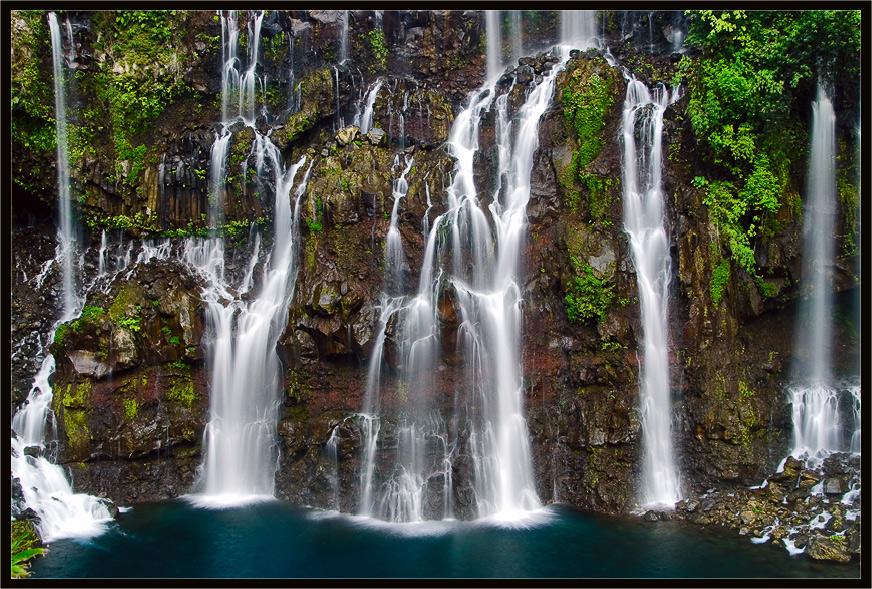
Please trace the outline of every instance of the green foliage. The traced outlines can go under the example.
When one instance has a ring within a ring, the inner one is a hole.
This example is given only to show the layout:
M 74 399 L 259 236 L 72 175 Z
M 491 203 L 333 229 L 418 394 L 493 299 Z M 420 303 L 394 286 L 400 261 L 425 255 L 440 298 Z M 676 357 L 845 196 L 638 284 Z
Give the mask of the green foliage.
M 577 134 L 578 148 L 574 158 L 579 171 L 595 159 L 604 145 L 604 140 L 600 135 L 603 128 L 606 115 L 613 106 L 615 93 L 608 80 L 593 72 L 585 79 L 582 69 L 576 69 L 572 73 L 563 93 L 564 114 L 571 123 Z
M 712 300 L 715 306 L 717 306 L 722 297 L 730 276 L 730 259 L 725 259 L 714 269 L 709 287 Z
M 304 219 L 310 231 L 323 231 L 323 205 L 320 196 L 316 198 L 314 213 L 315 218 L 312 219 L 307 217 Z
M 675 82 L 688 81 L 690 97 L 687 110 L 696 136 L 700 138 L 702 159 L 713 166 L 714 175 L 704 200 L 727 243 L 733 260 L 752 275 L 757 274 L 751 243 L 761 227 L 772 219 L 783 203 L 793 205 L 787 170 L 797 156 L 804 153 L 807 140 L 805 133 L 797 129 L 799 117 L 797 100 L 808 101 L 819 78 L 825 81 L 840 80 L 840 90 L 850 96 L 857 96 L 860 67 L 860 11 L 689 11 L 689 32 L 686 43 L 703 50 L 695 64 L 688 56 L 682 57 Z M 705 178 L 697 177 L 692 184 L 700 189 L 709 183 Z
M 385 69 L 386 61 L 389 51 L 386 45 L 383 31 L 379 29 L 374 29 L 369 31 L 368 36 L 372 53 L 376 61 L 379 69 Z
M 137 333 L 141 330 L 141 317 L 124 317 L 115 322 L 119 328 L 126 329 L 130 330 Z
M 32 547 L 38 543 L 38 539 L 31 528 L 21 533 L 16 532 L 21 527 L 15 525 L 23 522 L 13 522 L 12 532 L 13 538 L 11 545 L 11 574 L 12 578 L 20 578 L 29 576 L 27 569 L 29 565 L 28 561 L 38 555 L 42 555 L 47 551 L 44 548 Z
M 51 56 L 50 34 L 44 11 L 37 10 L 12 11 L 12 57 L 10 70 L 11 78 L 10 92 L 13 113 L 23 110 L 30 117 L 54 122 L 54 94 L 52 78 L 41 70 L 42 56 Z
M 61 324 L 56 330 L 54 336 L 53 343 L 59 346 L 62 346 L 67 331 L 70 325 L 67 324 Z
M 614 284 L 608 284 L 605 280 L 596 277 L 592 268 L 587 264 L 582 267 L 574 256 L 572 260 L 576 267 L 581 267 L 584 276 L 576 276 L 567 286 L 564 300 L 567 306 L 567 316 L 572 322 L 599 317 L 600 321 L 605 319 L 606 310 L 614 297 Z
M 169 343 L 177 346 L 181 344 L 179 337 L 175 336 L 173 336 L 169 338 Z

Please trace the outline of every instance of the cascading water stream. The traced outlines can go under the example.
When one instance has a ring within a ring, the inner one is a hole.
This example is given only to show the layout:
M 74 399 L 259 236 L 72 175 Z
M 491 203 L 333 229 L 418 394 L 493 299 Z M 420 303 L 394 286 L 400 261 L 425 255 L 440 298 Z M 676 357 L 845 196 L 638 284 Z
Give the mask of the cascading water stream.
M 207 363 L 211 371 L 209 420 L 204 433 L 205 454 L 200 482 L 203 495 L 190 496 L 193 501 L 209 506 L 233 505 L 273 497 L 278 456 L 276 426 L 281 399 L 282 380 L 281 365 L 276 352 L 276 344 L 285 324 L 296 281 L 297 230 L 300 199 L 307 185 L 311 163 L 292 198 L 291 192 L 299 169 L 305 162 L 305 156 L 285 170 L 278 148 L 255 127 L 257 87 L 263 83 L 258 76 L 260 33 L 264 12 L 251 17 L 248 24 L 249 41 L 248 68 L 240 78 L 237 68 L 237 14 L 231 10 L 226 17 L 221 13 L 223 46 L 222 94 L 228 100 L 237 93 L 240 114 L 232 121 L 227 119 L 232 104 L 225 102 L 221 130 L 212 147 L 210 173 L 210 219 L 215 219 L 215 229 L 223 218 L 227 158 L 232 137 L 231 124 L 240 120 L 255 133 L 252 151 L 256 160 L 256 176 L 259 188 L 275 187 L 273 247 L 263 263 L 263 281 L 256 296 L 242 297 L 254 287 L 254 271 L 260 257 L 261 234 L 256 234 L 253 254 L 241 283 L 235 287 L 227 283 L 224 270 L 224 239 L 217 235 L 205 240 L 188 239 L 183 252 L 188 265 L 207 281 L 202 296 L 207 305 Z
M 662 87 L 655 90 L 653 97 L 642 82 L 630 78 L 623 110 L 622 135 L 624 162 L 624 224 L 630 238 L 633 261 L 636 271 L 643 328 L 644 352 L 640 362 L 642 429 L 644 451 L 641 499 L 643 505 L 660 504 L 674 505 L 679 498 L 679 479 L 673 456 L 668 351 L 668 289 L 671 279 L 671 266 L 668 237 L 665 226 L 664 205 L 661 184 L 663 114 L 669 103 L 669 93 Z M 640 146 L 636 141 L 637 129 Z
M 340 42 L 340 48 L 338 64 L 343 65 L 348 59 L 349 24 L 349 11 L 344 9 L 342 17 L 342 26 Z
M 191 240 L 186 244 L 185 254 L 188 264 L 210 282 L 201 295 L 208 305 L 207 322 L 211 336 L 209 362 L 212 371 L 210 417 L 205 433 L 204 496 L 194 499 L 208 505 L 229 505 L 243 503 L 252 499 L 273 496 L 276 461 L 276 426 L 281 396 L 281 366 L 275 351 L 276 344 L 287 318 L 287 310 L 293 295 L 296 275 L 295 250 L 298 207 L 291 205 L 291 192 L 298 169 L 305 163 L 305 156 L 283 173 L 278 150 L 261 135 L 260 140 L 276 171 L 275 243 L 264 268 L 264 282 L 258 296 L 250 303 L 233 296 L 223 277 L 223 248 L 216 243 L 217 239 Z M 296 191 L 294 202 L 298 202 L 308 179 L 308 170 Z M 246 275 L 242 287 L 250 287 L 251 279 Z M 256 247 L 254 257 L 260 253 Z
M 402 292 L 403 284 L 403 272 L 404 256 L 401 236 L 398 227 L 398 214 L 401 200 L 405 197 L 409 189 L 406 177 L 414 163 L 414 158 L 409 157 L 405 168 L 400 175 L 394 182 L 392 194 L 394 200 L 389 227 L 385 242 L 385 256 L 387 275 L 387 280 L 392 292 Z M 400 165 L 399 156 L 395 157 L 395 168 Z
M 501 37 L 500 30 L 500 11 L 496 10 L 486 10 L 485 12 L 487 75 L 487 80 L 492 80 L 502 73 Z
M 54 415 L 51 409 L 53 393 L 48 380 L 55 368 L 54 356 L 46 354 L 24 406 L 12 418 L 12 455 L 11 464 L 13 476 L 19 479 L 25 504 L 36 512 L 39 518 L 38 526 L 41 538 L 46 541 L 70 537 L 87 537 L 101 534 L 112 519 L 106 506 L 98 499 L 89 495 L 74 493 L 61 467 L 51 462 L 47 456 L 51 454 L 46 445 L 46 425 L 51 423 L 52 427 L 48 434 L 54 438 Z M 80 313 L 83 300 L 77 295 L 73 272 L 73 259 L 78 248 L 72 217 L 64 81 L 64 58 L 57 16 L 52 12 L 48 16 L 51 37 L 55 91 L 59 209 L 59 225 L 57 255 L 54 262 L 59 262 L 62 268 L 62 288 L 63 304 L 62 313 L 48 337 L 49 342 L 53 341 L 55 331 L 59 325 L 74 318 Z M 38 455 L 33 457 L 24 451 L 29 447 L 38 447 Z
M 582 49 L 595 46 L 596 36 L 596 11 L 588 10 L 562 10 L 560 15 L 561 21 L 561 43 L 565 45 L 569 45 L 575 48 Z
M 361 116 L 356 117 L 355 123 L 359 125 L 361 135 L 367 134 L 373 126 L 374 116 L 374 107 L 375 101 L 383 83 L 383 79 L 378 79 L 366 94 L 365 107 Z
M 832 103 L 824 88 L 820 85 L 817 99 L 812 105 L 811 154 L 808 173 L 807 196 L 803 212 L 804 227 L 803 294 L 798 306 L 799 322 L 796 344 L 798 359 L 794 364 L 794 384 L 789 387 L 793 412 L 794 456 L 819 461 L 831 452 L 851 449 L 852 441 L 842 435 L 843 420 L 839 410 L 841 396 L 849 396 L 851 404 L 856 398 L 835 381 L 832 368 L 833 358 L 833 294 L 829 276 L 834 262 L 834 233 L 836 217 L 835 174 L 836 119 Z M 859 405 L 859 388 L 856 399 Z
M 63 300 L 63 308 L 62 321 L 66 321 L 76 316 L 80 310 L 81 302 L 77 299 L 73 273 L 73 261 L 77 250 L 76 235 L 73 227 L 69 163 L 64 64 L 64 57 L 60 29 L 56 14 L 52 12 L 49 16 L 49 23 L 52 49 L 55 99 L 58 186 L 59 230 L 59 246 L 62 252 Z
M 365 454 L 361 478 L 361 513 L 398 521 L 419 521 L 425 493 L 443 492 L 443 517 L 453 517 L 451 465 L 459 444 L 433 403 L 434 377 L 440 354 L 440 326 L 453 303 L 458 315 L 457 343 L 466 360 L 458 385 L 471 420 L 469 449 L 476 467 L 474 484 L 478 516 L 512 521 L 542 506 L 534 487 L 526 421 L 523 415 L 523 370 L 520 357 L 521 291 L 518 282 L 522 241 L 526 236 L 526 206 L 529 199 L 533 155 L 538 145 L 538 121 L 551 102 L 556 77 L 569 55 L 566 49 L 560 63 L 532 90 L 516 118 L 517 131 L 513 132 L 507 94 L 495 100 L 496 76 L 483 88 L 471 94 L 468 107 L 456 118 L 447 146 L 455 160 L 454 176 L 446 191 L 446 211 L 430 224 L 416 295 L 404 297 L 382 296 L 381 326 L 370 366 L 364 406 Z M 400 358 L 401 382 L 407 413 L 397 432 L 397 464 L 384 483 L 379 497 L 374 487 L 374 452 L 380 429 L 378 419 L 382 366 L 388 326 L 394 324 L 392 337 Z M 473 180 L 473 157 L 478 148 L 480 119 L 496 102 L 501 153 L 498 174 L 505 177 L 489 206 L 490 217 L 482 210 Z M 442 480 L 439 489 L 425 489 L 428 479 Z

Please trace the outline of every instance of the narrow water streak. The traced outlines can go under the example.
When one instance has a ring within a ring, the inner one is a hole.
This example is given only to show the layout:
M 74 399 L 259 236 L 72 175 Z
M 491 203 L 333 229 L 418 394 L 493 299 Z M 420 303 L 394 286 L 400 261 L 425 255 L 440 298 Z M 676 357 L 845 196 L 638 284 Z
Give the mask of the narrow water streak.
M 669 92 L 660 86 L 652 95 L 641 81 L 629 79 L 623 113 L 622 136 L 624 155 L 624 224 L 631 241 L 631 249 L 637 277 L 643 329 L 643 353 L 640 364 L 642 424 L 644 452 L 641 496 L 643 504 L 674 504 L 679 498 L 679 482 L 673 454 L 668 353 L 668 336 L 669 286 L 671 279 L 671 262 L 663 209 L 664 205 L 661 184 L 663 113 L 669 102 Z

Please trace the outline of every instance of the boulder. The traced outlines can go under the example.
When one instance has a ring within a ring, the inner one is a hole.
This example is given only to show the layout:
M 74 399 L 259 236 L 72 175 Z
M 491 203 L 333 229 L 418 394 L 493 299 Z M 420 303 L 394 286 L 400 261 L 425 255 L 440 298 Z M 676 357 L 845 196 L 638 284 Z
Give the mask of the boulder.
M 348 126 L 338 130 L 335 135 L 336 141 L 341 145 L 347 145 L 353 142 L 357 136 L 359 131 L 359 128 L 355 126 Z
M 806 554 L 810 557 L 816 560 L 828 560 L 845 563 L 851 561 L 851 556 L 848 551 L 848 543 L 844 536 L 835 535 L 828 537 L 817 534 L 809 538 L 806 548 Z

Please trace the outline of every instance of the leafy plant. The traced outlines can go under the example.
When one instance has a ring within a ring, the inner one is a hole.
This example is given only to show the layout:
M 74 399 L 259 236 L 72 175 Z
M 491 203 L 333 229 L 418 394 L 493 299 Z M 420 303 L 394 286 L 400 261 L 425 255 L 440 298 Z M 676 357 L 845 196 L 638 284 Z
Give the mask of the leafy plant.
M 688 11 L 689 31 L 686 43 L 702 50 L 696 62 L 685 56 L 680 63 L 677 81 L 687 81 L 691 93 L 687 109 L 696 136 L 700 138 L 701 155 L 711 170 L 711 178 L 695 177 L 692 185 L 707 190 L 704 199 L 734 262 L 752 275 L 757 276 L 752 243 L 762 229 L 777 227 L 776 214 L 782 205 L 791 203 L 788 169 L 798 154 L 803 154 L 807 140 L 801 125 L 797 99 L 809 100 L 818 81 L 839 79 L 842 92 L 856 97 L 860 66 L 860 11 L 702 11 Z
M 11 576 L 14 578 L 21 578 L 29 575 L 27 568 L 30 565 L 26 562 L 34 557 L 45 553 L 47 549 L 41 548 L 30 548 L 34 540 L 30 533 L 24 532 L 11 542 Z
M 609 285 L 604 279 L 597 278 L 588 263 L 582 268 L 583 276 L 577 276 L 567 285 L 566 294 L 564 300 L 567 306 L 567 317 L 573 322 L 586 319 L 597 318 L 604 320 L 607 309 L 614 297 L 614 284 Z M 574 257 L 572 259 L 577 268 L 581 265 Z

